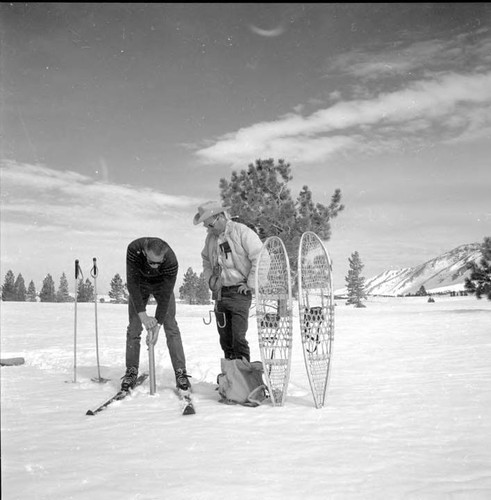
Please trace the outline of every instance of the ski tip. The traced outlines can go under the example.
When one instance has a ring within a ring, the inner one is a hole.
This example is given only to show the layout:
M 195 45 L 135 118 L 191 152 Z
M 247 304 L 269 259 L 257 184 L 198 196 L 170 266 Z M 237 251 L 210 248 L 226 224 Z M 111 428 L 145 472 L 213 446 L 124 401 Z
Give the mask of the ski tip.
M 190 406 L 188 406 L 184 409 L 183 414 L 184 415 L 194 415 L 196 412 L 194 408 Z
M 86 415 L 90 415 L 91 416 L 95 415 L 94 411 L 90 410 L 89 409 L 86 413 Z

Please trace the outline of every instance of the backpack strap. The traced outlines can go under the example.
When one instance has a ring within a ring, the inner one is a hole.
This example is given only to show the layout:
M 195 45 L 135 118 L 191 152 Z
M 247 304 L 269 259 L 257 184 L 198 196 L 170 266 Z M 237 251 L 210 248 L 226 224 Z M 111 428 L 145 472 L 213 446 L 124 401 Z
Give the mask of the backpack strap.
M 248 401 L 254 406 L 258 406 L 267 398 L 266 393 L 267 389 L 265 385 L 260 385 L 251 392 L 248 397 Z

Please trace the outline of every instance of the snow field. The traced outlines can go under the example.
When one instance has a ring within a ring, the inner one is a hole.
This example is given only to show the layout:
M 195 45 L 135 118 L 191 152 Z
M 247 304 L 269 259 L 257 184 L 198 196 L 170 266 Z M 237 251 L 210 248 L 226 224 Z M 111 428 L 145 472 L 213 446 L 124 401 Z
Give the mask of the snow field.
M 77 383 L 73 383 L 74 304 L 1 303 L 1 358 L 24 356 L 26 365 L 1 368 L 2 436 L 2 482 L 4 499 L 187 499 L 366 499 L 491 499 L 491 303 L 469 297 L 439 298 L 431 305 L 423 298 L 370 298 L 366 309 L 349 308 L 337 302 L 332 372 L 325 408 L 314 408 L 301 350 L 297 309 L 295 313 L 292 370 L 287 400 L 283 408 L 265 404 L 255 408 L 219 404 L 215 389 L 221 355 L 215 323 L 206 326 L 202 320 L 213 306 L 177 305 L 177 318 L 182 334 L 198 415 L 181 417 L 178 402 L 172 390 L 174 380 L 163 332 L 156 347 L 157 395 L 149 396 L 147 383 L 137 389 L 132 396 L 92 418 L 84 414 L 116 391 L 124 371 L 126 305 L 98 304 L 99 350 L 102 376 L 111 380 L 104 385 L 89 380 L 97 375 L 95 349 L 94 304 L 78 304 Z M 260 360 L 254 314 L 250 317 L 251 360 Z M 148 366 L 145 346 L 141 346 L 141 371 Z

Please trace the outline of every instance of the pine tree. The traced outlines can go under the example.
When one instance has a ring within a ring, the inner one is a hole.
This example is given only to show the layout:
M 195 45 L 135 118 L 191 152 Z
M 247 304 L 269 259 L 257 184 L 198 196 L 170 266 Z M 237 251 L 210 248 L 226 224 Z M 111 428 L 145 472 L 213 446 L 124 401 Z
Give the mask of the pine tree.
M 56 302 L 55 284 L 51 275 L 47 274 L 43 281 L 42 288 L 39 294 L 40 300 L 42 302 Z
M 204 277 L 203 271 L 199 276 L 196 288 L 196 294 L 197 304 L 205 305 L 210 303 L 210 291 L 209 286 L 207 282 Z
M 19 273 L 17 277 L 14 285 L 15 293 L 15 300 L 18 301 L 25 302 L 26 300 L 26 290 L 24 278 L 23 279 L 22 274 Z
M 361 300 L 366 299 L 365 287 L 364 286 L 365 278 L 361 276 L 361 272 L 364 266 L 357 251 L 355 251 L 349 259 L 349 263 L 350 267 L 348 271 L 348 275 L 345 279 L 347 283 L 348 299 L 346 303 L 348 305 L 353 304 L 357 307 L 365 307 Z
M 469 264 L 469 268 L 471 271 L 470 277 L 465 279 L 465 287 L 468 292 L 475 294 L 477 299 L 481 299 L 483 295 L 487 296 L 488 300 L 491 300 L 491 237 L 485 237 L 481 247 L 482 257 L 480 261 L 480 265 L 474 262 Z
M 34 282 L 31 280 L 28 286 L 26 297 L 28 302 L 36 302 L 36 296 L 37 294 Z
M 122 280 L 120 274 L 115 274 L 111 281 L 110 286 L 109 297 L 111 298 L 111 302 L 119 304 L 127 302 L 127 296 L 125 292 L 125 287 Z
M 63 272 L 60 278 L 60 280 L 58 290 L 56 294 L 56 301 L 59 302 L 70 302 L 72 299 L 69 293 L 69 286 L 67 278 L 64 272 Z
M 2 286 L 2 301 L 15 301 L 15 277 L 13 271 L 9 270 L 6 274 L 4 279 L 4 283 Z
M 222 178 L 219 185 L 221 197 L 225 206 L 230 207 L 231 216 L 237 216 L 245 222 L 252 223 L 256 228 L 261 239 L 275 235 L 280 237 L 284 243 L 290 259 L 292 271 L 296 273 L 298 246 L 301 236 L 306 231 L 314 231 L 322 240 L 329 240 L 331 233 L 330 220 L 338 215 L 345 208 L 341 203 L 341 193 L 339 189 L 334 190 L 329 206 L 313 202 L 311 190 L 305 185 L 295 201 L 287 184 L 293 179 L 290 165 L 283 160 L 279 160 L 276 166 L 273 159 L 267 160 L 256 160 L 255 164 L 250 164 L 247 170 L 242 170 L 238 173 L 233 171 L 230 182 Z
M 188 304 L 197 304 L 197 291 L 198 277 L 197 275 L 190 266 L 183 277 L 183 283 L 179 289 L 180 296 L 181 300 L 183 300 Z
M 77 302 L 89 302 L 94 301 L 94 288 L 90 280 L 87 277 L 85 284 L 81 278 L 79 281 L 77 297 Z
M 91 281 L 87 277 L 85 284 L 86 293 L 87 301 L 90 302 L 92 301 L 93 302 L 95 298 L 95 296 L 94 291 L 95 293 L 94 287 Z

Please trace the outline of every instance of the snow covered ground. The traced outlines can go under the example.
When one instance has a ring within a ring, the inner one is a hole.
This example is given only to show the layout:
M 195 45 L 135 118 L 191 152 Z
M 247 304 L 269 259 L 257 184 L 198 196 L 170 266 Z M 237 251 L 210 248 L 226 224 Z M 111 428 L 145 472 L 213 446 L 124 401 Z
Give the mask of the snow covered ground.
M 491 302 L 470 297 L 438 298 L 431 304 L 424 298 L 372 298 L 365 309 L 348 308 L 340 301 L 337 307 L 332 375 L 325 408 L 314 408 L 304 367 L 296 316 L 291 379 L 286 403 L 282 408 L 265 404 L 256 408 L 219 404 L 215 384 L 221 357 L 215 325 L 205 326 L 202 321 L 210 307 L 178 305 L 178 315 L 194 389 L 197 415 L 181 417 L 178 402 L 170 389 L 174 383 L 163 333 L 156 347 L 157 395 L 149 396 L 147 384 L 137 389 L 133 396 L 92 417 L 84 414 L 117 390 L 124 368 L 126 305 L 98 304 L 98 316 L 101 375 L 111 380 L 104 385 L 90 381 L 97 375 L 93 304 L 78 304 L 78 359 L 77 382 L 73 382 L 74 304 L 1 303 L 1 358 L 25 356 L 25 365 L 1 368 L 2 499 L 102 500 L 333 499 L 491 499 Z M 255 317 L 251 317 L 250 338 L 253 360 L 261 359 L 257 347 Z M 141 369 L 148 367 L 146 349 L 142 350 Z

